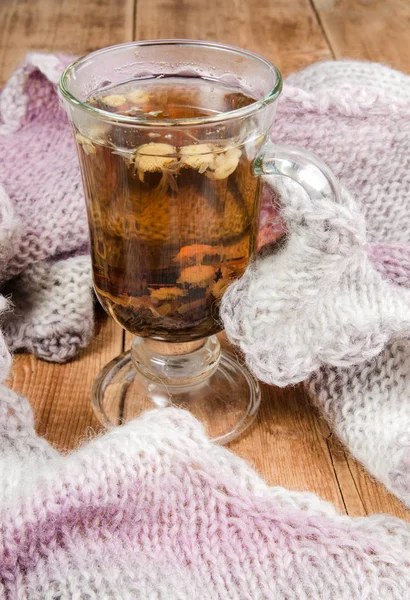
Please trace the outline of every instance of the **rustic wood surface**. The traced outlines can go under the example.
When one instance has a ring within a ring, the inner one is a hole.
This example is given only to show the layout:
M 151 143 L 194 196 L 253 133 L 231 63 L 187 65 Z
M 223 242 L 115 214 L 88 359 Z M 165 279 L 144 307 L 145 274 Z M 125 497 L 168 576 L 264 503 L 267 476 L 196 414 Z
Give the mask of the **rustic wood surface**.
M 285 74 L 322 59 L 354 58 L 381 61 L 410 73 L 410 55 L 408 51 L 408 30 L 410 7 L 408 0 L 233 0 L 229 2 L 188 0 L 0 0 L 0 23 L 3 31 L 0 40 L 0 82 L 4 82 L 26 53 L 31 50 L 62 51 L 77 54 L 126 40 L 173 37 L 209 39 L 239 45 L 262 54 L 276 63 Z M 340 511 L 356 516 L 377 512 L 389 513 L 410 520 L 410 513 L 379 484 L 372 480 L 346 452 L 311 406 L 301 386 L 283 390 L 263 385 L 263 403 L 257 421 L 248 433 L 230 445 L 231 449 L 251 462 L 268 483 L 300 490 L 309 490 L 334 503 Z M 65 365 L 51 365 L 27 355 L 17 355 L 9 385 L 30 398 L 35 412 L 38 431 L 58 448 L 71 449 L 100 429 L 90 407 L 90 395 L 93 379 L 104 364 L 123 350 L 130 340 L 110 320 L 100 317 L 98 335 L 77 360 Z

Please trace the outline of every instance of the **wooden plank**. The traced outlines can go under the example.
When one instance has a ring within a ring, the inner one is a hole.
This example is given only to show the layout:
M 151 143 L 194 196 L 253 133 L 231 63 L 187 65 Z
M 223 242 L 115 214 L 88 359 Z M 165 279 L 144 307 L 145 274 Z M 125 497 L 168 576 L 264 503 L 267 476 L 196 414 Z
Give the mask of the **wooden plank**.
M 3 0 L 0 4 L 0 21 L 3 25 L 0 43 L 0 81 L 4 82 L 28 51 L 37 50 L 63 51 L 74 54 L 87 52 L 98 47 L 129 40 L 133 37 L 133 16 L 134 0 L 119 0 L 114 3 L 109 0 Z M 104 364 L 121 352 L 123 334 L 120 328 L 104 319 L 100 332 L 90 346 L 81 353 L 79 358 L 65 365 L 53 365 L 36 359 L 29 355 L 18 355 L 15 360 L 10 380 L 11 387 L 29 398 L 35 410 L 38 430 L 59 447 L 71 448 L 77 445 L 90 427 L 98 428 L 98 424 L 92 413 L 90 394 L 93 380 Z
M 409 28 L 410 16 L 410 2 L 406 0 L 373 0 L 369 1 L 359 0 L 312 0 L 317 12 L 329 42 L 337 58 L 350 58 L 380 62 L 388 64 L 397 69 L 410 73 Z
M 330 440 L 331 448 L 331 452 L 336 474 L 343 492 L 344 499 L 348 513 L 353 516 L 359 516 L 364 514 L 383 513 L 394 515 L 404 519 L 410 522 L 410 509 L 407 509 L 398 499 L 388 492 L 384 486 L 373 478 L 368 473 L 346 450 L 336 436 L 332 436 Z
M 326 441 L 325 431 L 311 406 L 302 386 L 280 389 L 273 386 L 262 385 L 263 400 L 256 423 L 248 434 L 232 442 L 229 446 L 231 450 L 248 460 L 270 485 L 279 485 L 294 490 L 312 492 L 331 502 L 342 512 L 346 511 L 343 497 L 333 467 Z
M 63 449 L 71 449 L 79 444 L 84 438 L 102 429 L 93 413 L 91 405 L 91 390 L 95 378 L 104 365 L 121 352 L 122 340 L 122 330 L 109 319 L 104 317 L 98 334 L 89 346 L 81 352 L 78 358 L 64 365 L 52 364 L 36 359 L 33 355 L 21 354 L 16 356 L 8 385 L 14 390 L 30 399 L 34 411 L 37 431 L 57 447 Z
M 68 0 L 0 0 L 0 22 L 2 26 L 2 34 L 0 38 L 0 85 L 6 81 L 12 71 L 21 61 L 28 51 L 62 51 L 72 54 L 82 54 L 98 48 L 130 40 L 133 36 L 133 16 L 134 0 Z
M 410 522 L 410 509 L 408 509 L 394 496 L 387 491 L 385 487 L 369 475 L 361 465 L 352 457 L 347 454 L 346 460 L 357 490 L 363 503 L 367 514 L 378 513 L 384 513 L 394 515 Z
M 335 474 L 342 492 L 343 498 L 347 513 L 352 516 L 361 516 L 367 514 L 366 508 L 363 502 L 348 464 L 345 451 L 341 443 L 336 436 L 329 431 L 327 438 L 327 443 Z
M 211 3 L 200 0 L 138 0 L 136 15 L 136 39 L 177 38 L 205 39 L 237 45 L 261 54 L 274 62 L 286 74 L 319 60 L 330 59 L 332 55 L 308 0 L 261 0 L 257 2 L 246 0 L 233 0 L 229 2 Z

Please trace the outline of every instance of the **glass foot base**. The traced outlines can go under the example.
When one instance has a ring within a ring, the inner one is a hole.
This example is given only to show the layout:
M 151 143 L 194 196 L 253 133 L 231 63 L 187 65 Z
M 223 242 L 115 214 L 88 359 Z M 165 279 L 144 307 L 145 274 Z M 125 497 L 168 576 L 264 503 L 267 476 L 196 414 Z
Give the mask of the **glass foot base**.
M 205 380 L 192 384 L 179 386 L 169 385 L 147 378 L 134 367 L 130 352 L 125 353 L 112 360 L 98 375 L 93 388 L 93 408 L 99 420 L 107 427 L 116 426 L 138 417 L 142 412 L 154 408 L 171 406 L 189 410 L 204 426 L 209 437 L 220 444 L 224 444 L 236 438 L 248 428 L 255 419 L 260 402 L 261 395 L 259 385 L 246 368 L 240 365 L 234 355 L 222 351 L 217 367 Z

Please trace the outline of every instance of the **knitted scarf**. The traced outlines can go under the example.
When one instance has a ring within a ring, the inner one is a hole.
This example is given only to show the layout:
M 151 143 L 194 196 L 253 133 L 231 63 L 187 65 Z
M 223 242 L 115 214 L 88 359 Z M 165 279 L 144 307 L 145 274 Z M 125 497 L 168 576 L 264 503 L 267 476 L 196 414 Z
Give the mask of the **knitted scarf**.
M 288 232 L 287 240 L 280 253 L 266 253 L 251 264 L 243 278 L 230 287 L 223 298 L 222 315 L 228 336 L 243 349 L 249 367 L 261 380 L 282 386 L 304 380 L 314 402 L 351 453 L 404 502 L 410 504 L 410 311 L 410 216 L 410 77 L 379 65 L 345 61 L 341 63 L 320 63 L 290 77 L 272 136 L 276 140 L 308 148 L 326 160 L 342 184 L 342 203 L 337 204 L 326 199 L 314 203 L 295 185 L 284 180 L 274 184 L 280 196 L 281 214 Z M 278 208 L 273 204 L 270 210 L 274 215 Z
M 153 411 L 64 457 L 35 434 L 29 402 L 2 386 L 0 390 L 0 540 L 0 598 L 43 599 L 90 598 L 231 599 L 410 599 L 410 526 L 396 518 L 377 516 L 355 519 L 338 515 L 333 507 L 312 495 L 267 487 L 241 459 L 208 441 L 200 425 L 186 412 L 169 409 Z M 407 233 L 410 223 L 409 198 L 410 78 L 383 66 L 353 62 L 321 63 L 289 78 L 279 108 L 272 139 L 308 148 L 322 157 L 340 178 L 343 188 L 341 205 L 326 201 L 312 203 L 292 182 L 268 180 L 277 190 L 266 196 L 262 212 L 261 243 L 274 237 L 279 207 L 288 232 L 285 245 L 273 255 L 267 245 L 250 265 L 243 278 L 227 289 L 221 310 L 228 336 L 241 346 L 250 369 L 262 380 L 282 385 L 304 380 L 316 404 L 352 453 L 404 501 L 410 504 L 409 305 L 410 246 Z M 91 339 L 93 324 L 86 223 L 79 174 L 68 124 L 56 100 L 55 85 L 65 58 L 34 54 L 14 74 L 0 96 L 0 273 L 3 283 L 0 377 L 6 377 L 10 360 L 9 349 L 27 349 L 48 360 L 67 360 Z
M 410 525 L 396 518 L 378 515 L 355 519 L 339 515 L 331 505 L 308 493 L 291 492 L 279 487 L 269 488 L 246 463 L 227 450 L 210 442 L 197 421 L 187 412 L 171 408 L 149 411 L 136 421 L 115 429 L 66 456 L 60 454 L 34 433 L 32 415 L 27 400 L 4 388 L 0 388 L 0 473 L 2 485 L 0 497 L 0 598 L 10 600 L 135 600 L 332 600 L 404 600 L 410 598 Z

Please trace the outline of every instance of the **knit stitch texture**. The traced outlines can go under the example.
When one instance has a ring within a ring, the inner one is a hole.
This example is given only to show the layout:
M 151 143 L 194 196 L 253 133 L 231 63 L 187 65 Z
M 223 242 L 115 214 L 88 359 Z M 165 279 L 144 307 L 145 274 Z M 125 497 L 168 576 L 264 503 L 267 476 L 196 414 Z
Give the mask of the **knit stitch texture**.
M 90 290 L 91 270 L 89 256 L 77 256 L 57 261 L 47 260 L 32 264 L 4 287 L 3 293 L 12 298 L 14 309 L 5 315 L 2 327 L 10 351 L 26 350 L 43 359 L 55 362 L 63 362 L 73 357 L 88 341 L 93 328 L 93 298 Z
M 32 414 L 26 400 L 4 388 L 0 388 L 0 461 L 1 491 L 0 598 L 26 600 L 106 599 L 209 600 L 405 600 L 410 598 L 410 525 L 393 517 L 377 516 L 353 519 L 337 514 L 331 505 L 308 493 L 289 492 L 279 487 L 270 488 L 240 459 L 207 439 L 200 425 L 185 410 L 165 409 L 148 412 L 136 421 L 116 429 L 67 456 L 62 456 L 34 434 Z
M 251 370 L 262 380 L 281 386 L 306 380 L 314 402 L 353 455 L 405 502 L 410 504 L 410 368 L 410 269 L 410 206 L 410 77 L 379 65 L 345 62 L 318 64 L 289 77 L 273 134 L 275 140 L 307 148 L 325 159 L 343 184 L 341 204 L 326 199 L 312 202 L 296 183 L 283 181 L 278 183 L 282 219 L 286 222 L 287 240 L 276 253 L 264 254 L 252 263 L 242 279 L 230 286 L 223 298 L 222 315 L 228 336 L 241 347 Z M 279 209 L 273 205 L 271 210 L 274 217 Z
M 64 457 L 35 435 L 28 401 L 0 387 L 0 599 L 133 598 L 180 599 L 190 598 L 334 600 L 410 599 L 410 531 L 407 523 L 383 515 L 351 520 L 312 495 L 267 487 L 244 462 L 208 441 L 198 423 L 187 413 L 170 409 L 153 411 Z M 241 280 L 231 285 L 223 300 L 222 313 L 228 336 L 242 347 L 249 367 L 262 379 L 282 386 L 304 380 L 315 404 L 352 453 L 393 492 L 410 506 L 410 289 L 409 198 L 410 78 L 385 66 L 349 62 L 317 64 L 287 79 L 273 132 L 273 140 L 311 149 L 327 162 L 342 182 L 342 202 L 312 201 L 291 181 L 268 179 L 277 191 L 264 197 L 261 238 L 265 243 L 277 237 L 282 221 L 286 222 L 287 239 L 272 252 L 272 245 L 262 249 Z M 72 357 L 91 337 L 93 325 L 89 259 L 86 255 L 87 229 L 77 162 L 68 124 L 57 102 L 55 84 L 65 58 L 33 54 L 13 76 L 0 96 L 0 279 L 4 282 L 1 300 L 0 378 L 7 376 L 11 350 L 27 349 L 46 359 L 61 361 Z
M 26 349 L 45 359 L 61 362 L 70 358 L 90 341 L 94 328 L 90 268 L 87 254 L 88 232 L 83 194 L 75 147 L 65 113 L 58 103 L 56 85 L 68 57 L 35 53 L 28 55 L 22 66 L 16 70 L 0 94 L 0 282 L 5 282 L 16 276 L 20 277 L 6 286 L 1 292 L 15 305 L 14 316 L 6 319 L 3 328 L 11 350 Z M 68 256 L 77 258 L 66 263 L 63 259 Z

